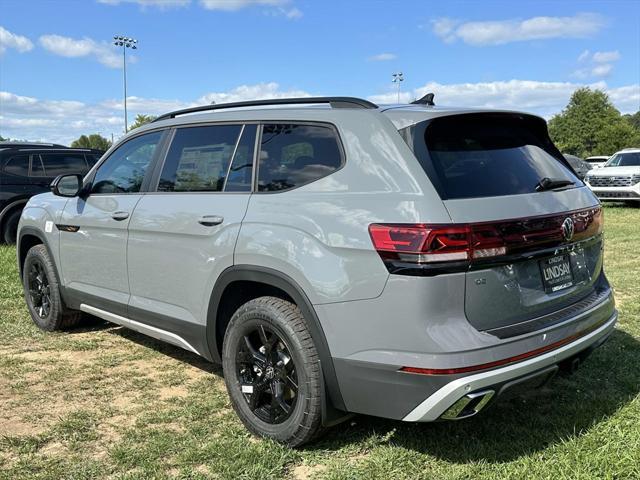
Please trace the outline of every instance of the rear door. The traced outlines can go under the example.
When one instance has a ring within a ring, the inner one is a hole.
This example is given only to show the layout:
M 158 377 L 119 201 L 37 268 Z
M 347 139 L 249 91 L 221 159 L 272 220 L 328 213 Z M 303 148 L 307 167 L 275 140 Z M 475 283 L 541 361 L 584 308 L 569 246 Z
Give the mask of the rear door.
M 499 248 L 505 248 L 504 254 L 491 258 L 474 258 L 466 275 L 465 310 L 469 322 L 480 330 L 506 337 L 524 333 L 562 319 L 558 312 L 579 302 L 594 303 L 609 291 L 600 275 L 602 270 L 602 214 L 597 200 L 568 167 L 564 159 L 548 138 L 544 121 L 533 116 L 508 114 L 468 114 L 439 118 L 426 125 L 421 133 L 424 148 L 417 151 L 421 163 L 439 193 L 454 223 L 478 225 L 474 228 L 485 235 L 497 237 Z M 544 177 L 552 180 L 571 184 L 551 189 L 538 186 Z M 485 253 L 492 256 L 496 251 L 491 249 Z
M 156 191 L 148 194 L 138 203 L 129 227 L 128 259 L 131 294 L 129 309 L 131 317 L 187 338 L 205 338 L 201 333 L 206 324 L 206 312 L 214 281 L 222 271 L 232 265 L 234 247 L 251 193 L 255 142 L 257 125 L 234 125 L 182 126 L 176 129 L 172 139 L 158 179 Z
M 69 199 L 57 226 L 60 233 L 60 252 L 63 283 L 70 292 L 77 295 L 85 304 L 121 315 L 127 315 L 127 306 L 130 294 L 127 267 L 127 250 L 128 228 L 134 208 L 143 196 L 148 179 L 147 173 L 159 150 L 163 132 L 157 131 L 133 137 L 118 147 L 97 169 L 92 178 L 90 191 L 86 195 Z

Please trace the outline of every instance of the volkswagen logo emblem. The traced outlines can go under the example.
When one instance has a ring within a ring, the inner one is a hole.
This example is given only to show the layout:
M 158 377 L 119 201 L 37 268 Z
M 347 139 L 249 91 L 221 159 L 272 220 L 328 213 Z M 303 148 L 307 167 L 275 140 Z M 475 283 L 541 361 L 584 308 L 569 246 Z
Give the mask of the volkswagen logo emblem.
M 566 241 L 570 241 L 573 237 L 574 233 L 574 223 L 572 219 L 570 218 L 566 218 L 562 224 L 562 230 L 563 236 Z

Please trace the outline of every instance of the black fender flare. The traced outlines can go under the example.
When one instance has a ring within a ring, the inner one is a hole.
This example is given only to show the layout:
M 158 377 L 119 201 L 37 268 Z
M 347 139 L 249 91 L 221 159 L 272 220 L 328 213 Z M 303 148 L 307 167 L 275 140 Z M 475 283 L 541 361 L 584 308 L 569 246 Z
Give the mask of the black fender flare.
M 223 271 L 216 282 L 211 295 L 208 309 L 206 334 L 209 351 L 214 362 L 221 363 L 221 354 L 218 350 L 216 339 L 217 325 L 217 312 L 224 292 L 227 286 L 236 281 L 251 281 L 261 283 L 278 288 L 291 297 L 298 306 L 307 322 L 318 353 L 325 384 L 326 391 L 333 407 L 339 410 L 346 411 L 329 348 L 323 329 L 313 306 L 302 288 L 290 277 L 280 271 L 264 267 L 248 265 L 234 265 Z

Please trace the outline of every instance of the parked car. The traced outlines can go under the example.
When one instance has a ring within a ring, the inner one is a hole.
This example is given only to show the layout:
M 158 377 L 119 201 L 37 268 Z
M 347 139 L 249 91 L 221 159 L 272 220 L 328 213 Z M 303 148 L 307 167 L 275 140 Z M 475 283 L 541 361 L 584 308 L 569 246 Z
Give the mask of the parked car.
M 58 144 L 11 142 L 0 142 L 0 241 L 7 243 L 15 243 L 18 224 L 22 210 L 31 196 L 48 191 L 51 181 L 60 174 L 78 173 L 84 175 L 96 162 L 103 152 L 97 150 L 83 149 L 71 149 Z
M 570 154 L 563 154 L 563 155 L 572 168 L 574 172 L 580 180 L 584 180 L 587 173 L 592 168 L 590 164 L 578 157 Z
M 601 201 L 624 201 L 631 204 L 640 205 L 640 149 L 636 148 L 628 148 L 620 151 L 613 155 L 605 165 L 595 171 L 590 171 L 585 180 L 590 187 Z
M 602 267 L 603 217 L 599 200 L 572 172 L 566 160 L 550 141 L 544 119 L 524 113 L 443 108 L 423 104 L 380 106 L 357 98 L 323 97 L 210 105 L 172 112 L 132 132 L 110 149 L 86 176 L 62 175 L 52 183 L 52 192 L 32 197 L 22 214 L 17 252 L 28 308 L 35 324 L 48 331 L 77 324 L 82 311 L 187 349 L 222 366 L 233 409 L 250 431 L 296 447 L 313 439 L 322 429 L 356 413 L 414 422 L 473 417 L 511 387 L 534 388 L 562 369 L 572 371 L 612 333 L 617 317 L 612 292 Z
M 610 157 L 605 155 L 603 156 L 591 156 L 586 158 L 585 161 L 590 165 L 592 169 L 599 168 L 603 167 L 604 165 Z

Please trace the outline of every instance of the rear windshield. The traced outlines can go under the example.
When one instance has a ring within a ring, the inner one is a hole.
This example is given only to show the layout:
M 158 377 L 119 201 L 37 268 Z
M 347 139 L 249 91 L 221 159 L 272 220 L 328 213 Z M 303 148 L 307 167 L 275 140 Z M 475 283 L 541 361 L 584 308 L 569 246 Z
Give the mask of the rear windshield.
M 605 166 L 609 167 L 618 166 L 640 166 L 640 152 L 631 152 L 627 153 L 617 153 L 607 162 Z
M 422 132 L 415 132 L 414 142 L 422 141 L 426 148 L 414 148 L 422 166 L 443 199 L 473 198 L 534 193 L 539 182 L 545 177 L 555 180 L 569 180 L 577 186 L 580 182 L 566 165 L 558 158 L 562 156 L 549 140 L 544 122 L 537 118 L 524 115 L 500 114 L 467 114 L 439 118 L 430 122 Z

